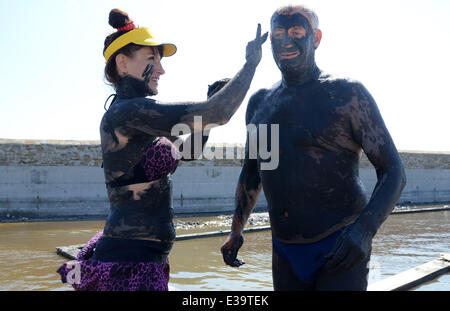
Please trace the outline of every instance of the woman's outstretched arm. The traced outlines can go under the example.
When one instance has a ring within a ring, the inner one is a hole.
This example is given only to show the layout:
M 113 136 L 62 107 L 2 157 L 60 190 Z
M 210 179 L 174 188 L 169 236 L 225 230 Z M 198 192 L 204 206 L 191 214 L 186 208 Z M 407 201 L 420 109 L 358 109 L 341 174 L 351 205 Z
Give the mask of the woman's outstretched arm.
M 267 33 L 261 36 L 261 25 L 258 25 L 257 33 L 255 40 L 249 42 L 246 49 L 246 61 L 242 69 L 228 82 L 226 86 L 213 96 L 205 101 L 197 102 L 162 103 L 151 99 L 143 98 L 126 100 L 121 103 L 110 108 L 108 111 L 110 118 L 115 120 L 117 125 L 134 129 L 152 136 L 171 136 L 172 128 L 178 124 L 186 124 L 193 132 L 195 123 L 194 117 L 201 117 L 203 126 L 210 124 L 222 125 L 228 122 L 243 101 L 249 88 L 256 69 L 262 57 L 262 51 L 261 47 L 267 38 Z

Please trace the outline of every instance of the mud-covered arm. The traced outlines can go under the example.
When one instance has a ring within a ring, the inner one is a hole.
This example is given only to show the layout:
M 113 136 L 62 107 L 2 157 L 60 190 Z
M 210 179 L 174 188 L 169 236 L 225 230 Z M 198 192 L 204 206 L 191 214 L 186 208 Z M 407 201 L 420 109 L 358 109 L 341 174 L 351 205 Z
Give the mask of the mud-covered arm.
M 246 95 L 254 75 L 256 68 L 260 61 L 262 56 L 262 52 L 261 45 L 267 40 L 267 33 L 261 36 L 261 27 L 259 24 L 255 40 L 248 43 L 246 50 L 246 62 L 242 68 L 228 83 L 225 87 L 213 96 L 205 101 L 195 102 L 164 103 L 145 98 L 141 98 L 138 100 L 131 100 L 125 104 L 114 108 L 127 127 L 132 128 L 152 136 L 172 136 L 171 132 L 173 127 L 178 124 L 185 124 L 192 130 L 194 130 L 194 116 L 201 117 L 203 125 L 210 124 L 222 125 L 228 122 L 239 107 Z
M 193 161 L 199 159 L 207 142 L 209 138 L 209 130 L 203 131 L 197 131 L 189 135 L 185 138 L 179 136 L 177 137 L 168 137 L 174 143 L 176 147 L 178 147 L 179 152 L 181 161 Z
M 368 203 L 356 222 L 366 229 L 373 236 L 392 211 L 399 199 L 402 191 L 406 183 L 406 177 L 403 165 L 394 143 L 387 129 L 377 106 L 374 100 L 364 86 L 358 83 L 354 85 L 354 90 L 357 109 L 352 116 L 352 127 L 355 139 L 361 146 L 370 161 L 375 168 L 377 176 L 377 182 L 370 199 Z
M 333 249 L 327 257 L 331 258 L 327 264 L 330 271 L 338 272 L 349 269 L 370 255 L 372 239 L 381 225 L 391 213 L 397 202 L 406 183 L 406 178 L 403 166 L 397 150 L 383 120 L 375 101 L 363 85 L 356 82 L 353 86 L 353 95 L 350 112 L 351 125 L 355 141 L 361 146 L 368 158 L 375 168 L 377 176 L 377 182 L 369 201 L 360 215 L 352 225 L 348 226 L 344 232 L 337 241 Z
M 207 142 L 210 134 L 210 125 L 198 124 L 197 128 L 204 129 L 196 131 L 188 136 L 184 139 L 181 137 L 169 137 L 172 141 L 176 143 L 180 153 L 182 161 L 194 161 L 200 157 Z M 231 79 L 226 78 L 214 82 L 214 83 L 208 86 L 208 90 L 207 97 L 208 99 L 222 89 Z
M 233 234 L 241 234 L 248 219 L 255 206 L 262 188 L 261 185 L 261 181 L 257 167 L 257 160 L 253 159 L 245 160 L 241 171 L 236 189 L 235 198 L 235 206 L 236 206 L 233 218 L 231 230 Z
M 254 154 L 254 152 L 250 152 L 249 147 L 256 145 L 249 143 L 249 136 L 247 133 L 247 138 L 245 150 L 245 156 L 243 164 L 236 188 L 235 199 L 235 210 L 232 221 L 231 232 L 227 239 L 222 246 L 221 249 L 224 261 L 228 265 L 237 267 L 245 263 L 237 258 L 237 253 L 243 243 L 243 233 L 244 227 L 249 217 L 255 206 L 262 187 L 261 181 L 258 169 L 257 159 L 250 158 L 250 154 Z M 257 102 L 258 95 L 254 96 L 250 99 L 246 115 L 246 123 L 249 124 L 250 116 Z

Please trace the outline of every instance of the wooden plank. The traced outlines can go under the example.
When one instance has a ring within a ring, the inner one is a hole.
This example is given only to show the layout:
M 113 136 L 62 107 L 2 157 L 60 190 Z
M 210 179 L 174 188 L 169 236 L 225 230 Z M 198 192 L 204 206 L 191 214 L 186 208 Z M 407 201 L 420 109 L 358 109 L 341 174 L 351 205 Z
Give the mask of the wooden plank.
M 84 244 L 79 244 L 75 245 L 65 246 L 56 247 L 56 250 L 58 254 L 62 255 L 62 256 L 72 260 L 75 259 L 80 250 L 84 247 Z
M 227 235 L 232 231 L 230 230 L 221 230 L 219 231 L 209 232 L 192 234 L 180 235 L 176 237 L 175 241 L 189 240 L 191 239 L 204 238 L 220 236 Z M 73 245 L 56 247 L 57 253 L 71 260 L 75 259 L 79 251 L 83 248 L 84 244 L 76 244 L 78 245 Z M 269 230 L 272 228 L 269 226 L 263 226 L 259 227 L 248 228 L 244 230 L 244 233 L 249 233 Z
M 213 237 L 227 235 L 232 231 L 230 230 L 220 230 L 220 231 L 201 233 L 191 234 L 181 235 L 176 237 L 175 241 L 188 240 L 190 239 L 203 238 Z M 263 227 L 259 227 L 249 228 L 244 230 L 244 233 L 258 232 L 261 231 L 269 230 L 272 228 L 269 226 L 261 226 Z
M 369 285 L 367 291 L 397 291 L 408 290 L 418 286 L 450 271 L 450 254 L 441 254 L 441 257 L 437 259 L 400 273 L 393 276 Z
M 450 210 L 450 206 L 449 206 L 445 205 L 447 206 L 432 208 L 415 209 L 399 210 L 394 211 L 390 214 L 403 214 L 416 213 L 435 212 L 442 211 L 446 211 Z

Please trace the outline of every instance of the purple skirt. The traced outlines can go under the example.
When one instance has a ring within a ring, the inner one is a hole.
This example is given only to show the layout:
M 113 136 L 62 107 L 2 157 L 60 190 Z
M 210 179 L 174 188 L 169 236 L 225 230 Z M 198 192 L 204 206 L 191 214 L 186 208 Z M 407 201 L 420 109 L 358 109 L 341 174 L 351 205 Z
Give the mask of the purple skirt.
M 168 260 L 166 263 L 144 262 L 105 262 L 89 259 L 93 256 L 95 245 L 104 232 L 100 231 L 92 237 L 79 253 L 76 259 L 65 263 L 57 270 L 61 277 L 62 283 L 69 283 L 77 291 L 168 291 L 169 274 L 170 270 Z

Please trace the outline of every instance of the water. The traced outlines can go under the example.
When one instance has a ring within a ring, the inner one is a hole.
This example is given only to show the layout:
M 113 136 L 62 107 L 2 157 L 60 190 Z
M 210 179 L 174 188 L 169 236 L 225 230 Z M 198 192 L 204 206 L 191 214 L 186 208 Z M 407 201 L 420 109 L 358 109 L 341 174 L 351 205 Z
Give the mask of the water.
M 55 269 L 68 260 L 55 253 L 55 247 L 60 246 L 85 243 L 92 235 L 103 228 L 104 221 L 82 221 L 78 222 L 0 223 L 0 290 L 72 290 L 71 286 L 61 283 Z M 219 249 L 226 237 L 217 237 L 176 242 L 170 256 L 171 272 L 170 285 L 181 290 L 273 290 L 271 271 L 271 231 L 244 234 L 245 242 L 238 256 L 247 263 L 239 268 L 225 267 Z M 370 265 L 369 284 L 435 259 L 442 253 L 450 253 L 450 211 L 411 214 L 391 215 L 382 226 L 374 239 L 372 257 Z M 446 274 L 433 281 L 414 289 L 450 291 L 450 274 Z M 194 231 L 213 231 L 230 228 L 210 225 Z M 176 234 L 193 233 L 188 229 L 181 229 Z M 211 221 L 215 218 L 187 219 L 189 220 Z

